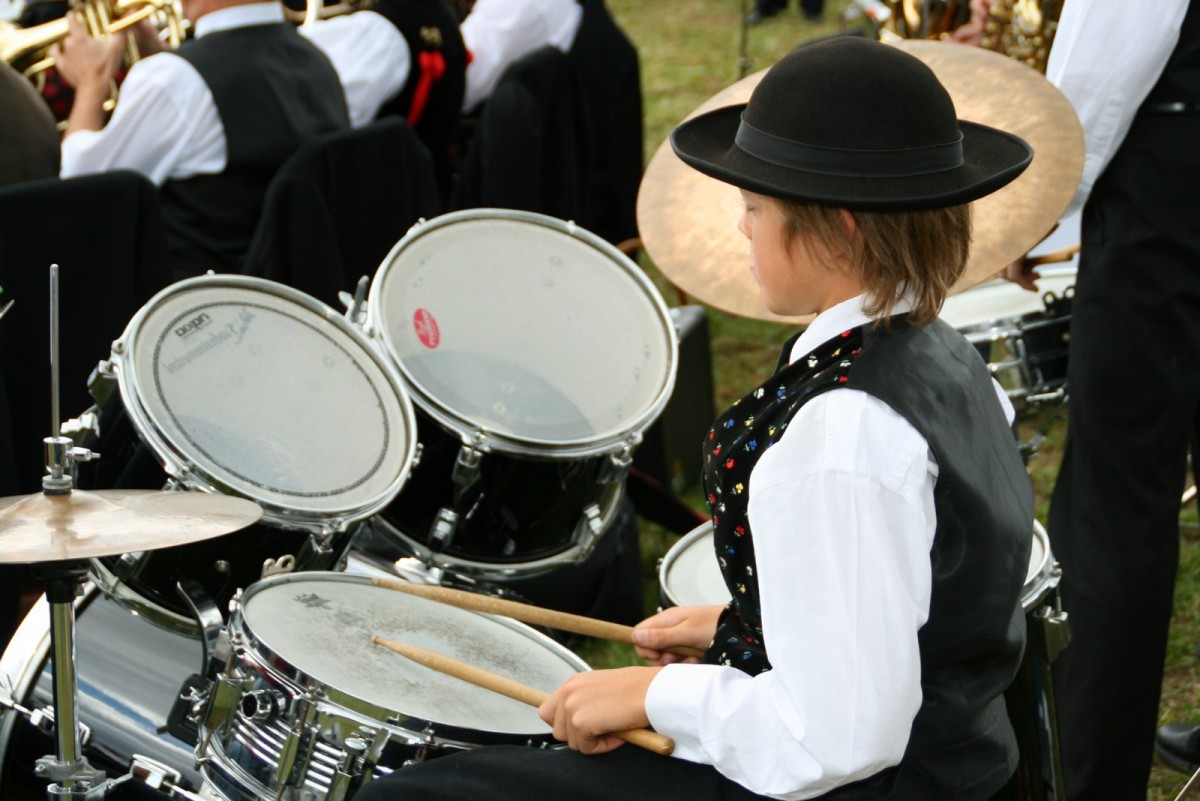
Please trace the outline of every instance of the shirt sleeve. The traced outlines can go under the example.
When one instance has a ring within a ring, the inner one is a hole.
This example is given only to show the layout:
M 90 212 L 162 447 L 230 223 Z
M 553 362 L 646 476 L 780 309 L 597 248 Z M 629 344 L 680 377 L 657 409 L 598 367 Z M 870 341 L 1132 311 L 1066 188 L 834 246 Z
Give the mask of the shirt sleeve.
M 138 171 L 159 186 L 172 177 L 203 173 L 218 173 L 224 169 L 226 160 L 224 133 L 211 92 L 198 73 L 188 62 L 171 53 L 159 53 L 133 64 L 121 86 L 119 100 L 109 122 L 100 131 L 78 131 L 63 139 L 61 174 L 63 178 L 122 169 Z
M 1178 40 L 1182 21 L 1188 7 L 1188 0 L 1157 0 L 1153 13 L 1130 14 L 1124 4 L 1083 0 L 1066 0 L 1047 66 L 1047 78 L 1058 87 L 1071 102 L 1082 123 L 1086 144 L 1085 165 L 1079 188 L 1064 216 L 1082 208 L 1093 186 L 1119 148 L 1140 106 L 1160 76 Z
M 928 617 L 931 580 L 930 550 L 936 523 L 932 489 L 938 473 L 924 438 L 905 420 L 879 400 L 853 389 L 826 392 L 802 406 L 780 441 L 765 452 L 749 478 L 749 513 L 762 606 L 764 634 L 773 669 L 756 677 L 726 666 L 672 665 L 661 671 L 650 687 L 645 708 L 655 729 L 675 739 L 677 757 L 714 765 L 722 774 L 755 792 L 781 799 L 807 799 L 899 763 L 922 697 L 917 632 Z
M 366 10 L 301 26 L 297 29 L 326 54 L 337 72 L 345 94 L 352 126 L 359 127 L 374 120 L 383 104 L 400 93 L 408 81 L 411 63 L 411 53 L 406 40 L 395 26 L 376 12 Z
M 465 46 L 472 56 L 466 70 L 462 111 L 469 112 L 492 95 L 505 69 L 516 60 L 547 44 L 551 44 L 565 51 L 571 46 L 582 17 L 582 8 L 576 0 L 478 0 L 462 24 L 461 30 Z

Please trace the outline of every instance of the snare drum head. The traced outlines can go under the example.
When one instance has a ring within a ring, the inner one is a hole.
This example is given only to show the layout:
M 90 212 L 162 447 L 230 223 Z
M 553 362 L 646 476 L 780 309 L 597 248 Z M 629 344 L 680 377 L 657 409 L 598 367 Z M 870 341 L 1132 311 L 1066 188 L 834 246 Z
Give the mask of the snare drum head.
M 355 517 L 356 512 L 383 504 L 398 492 L 412 457 L 412 409 L 396 376 L 362 336 L 319 302 L 276 283 L 232 276 L 204 276 L 168 287 L 139 312 L 125 333 L 118 372 L 122 396 L 142 436 L 167 462 L 182 462 L 187 474 L 212 488 L 248 497 L 268 506 L 315 516 Z
M 1053 575 L 1054 561 L 1051 554 L 1048 534 L 1038 520 L 1033 523 L 1033 537 L 1029 563 L 1022 593 L 1022 608 L 1027 612 L 1037 605 L 1056 583 Z
M 725 604 L 730 602 L 730 594 L 721 574 L 714 550 L 713 531 L 711 523 L 706 523 L 690 532 L 672 546 L 664 557 L 660 572 L 660 581 L 667 599 L 679 606 Z
M 1040 276 L 1036 281 L 1038 292 L 1031 292 L 1008 280 L 995 280 L 984 283 L 947 298 L 939 316 L 947 323 L 960 331 L 995 321 L 1014 320 L 1028 314 L 1044 311 L 1045 307 L 1043 296 L 1050 292 L 1061 298 L 1075 285 L 1076 271 L 1075 267 L 1040 268 Z
M 335 574 L 295 574 L 262 581 L 247 591 L 242 614 L 243 625 L 271 664 L 287 663 L 308 678 L 367 704 L 435 723 L 486 732 L 541 735 L 551 731 L 534 708 L 435 671 L 370 642 L 373 634 L 428 649 L 548 692 L 557 689 L 568 677 L 585 669 L 587 665 L 565 649 L 522 625 L 374 586 L 367 579 Z
M 377 274 L 371 292 L 371 316 L 412 390 L 416 401 L 440 419 L 532 446 L 576 445 L 605 442 L 645 427 L 661 411 L 675 379 L 676 344 L 669 316 L 654 287 L 631 262 L 606 243 L 572 225 L 540 215 L 500 210 L 475 210 L 442 216 L 413 230 L 393 249 Z

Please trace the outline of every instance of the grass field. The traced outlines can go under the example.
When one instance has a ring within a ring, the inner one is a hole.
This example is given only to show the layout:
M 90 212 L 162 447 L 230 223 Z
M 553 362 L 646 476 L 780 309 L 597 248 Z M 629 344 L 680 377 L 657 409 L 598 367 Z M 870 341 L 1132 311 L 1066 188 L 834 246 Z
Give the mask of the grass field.
M 839 31 L 838 14 L 847 0 L 826 0 L 826 15 L 823 23 L 809 23 L 793 8 L 749 30 L 743 44 L 741 19 L 745 11 L 742 0 L 679 0 L 667 4 L 641 0 L 607 0 L 610 9 L 639 51 L 642 69 L 647 160 L 683 116 L 746 73 L 766 68 L 803 40 Z M 1182 554 L 1173 625 L 1160 712 L 1162 720 L 1200 720 L 1200 670 L 1195 652 L 1200 641 L 1200 534 L 1194 505 L 1181 513 Z M 772 365 L 788 329 L 783 326 L 738 318 L 710 309 L 709 319 L 715 387 L 714 407 L 723 408 L 757 383 Z M 1048 438 L 1029 465 L 1037 500 L 1037 516 L 1043 523 L 1057 468 L 1066 422 L 1059 418 L 1048 424 Z M 657 560 L 676 538 L 643 521 L 642 530 L 644 571 L 647 578 L 647 610 L 657 604 Z M 1172 800 L 1183 786 L 1185 777 L 1156 765 L 1147 796 L 1152 801 Z M 592 643 L 580 650 L 594 666 L 614 666 L 637 662 L 628 649 Z M 650 259 L 643 256 L 643 266 L 656 281 L 670 306 L 679 303 L 679 294 L 656 272 Z M 1023 438 L 1028 438 L 1040 421 L 1023 422 Z M 691 489 L 688 499 L 700 509 L 699 491 Z

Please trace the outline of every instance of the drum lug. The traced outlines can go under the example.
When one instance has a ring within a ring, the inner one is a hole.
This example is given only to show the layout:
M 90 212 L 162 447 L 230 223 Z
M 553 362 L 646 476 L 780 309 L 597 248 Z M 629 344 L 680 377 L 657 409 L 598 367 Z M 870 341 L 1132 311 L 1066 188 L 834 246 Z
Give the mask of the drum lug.
M 463 487 L 469 486 L 477 480 L 480 470 L 483 455 L 486 451 L 486 436 L 481 432 L 477 432 L 471 441 L 464 440 L 456 459 L 452 474 L 452 480 L 456 486 Z
M 363 756 L 368 748 L 367 742 L 360 738 L 351 736 L 346 738 L 343 744 L 344 749 L 339 755 L 336 762 L 334 773 L 330 781 L 327 797 L 328 801 L 345 801 L 349 794 L 358 789 L 362 781 Z
M 430 529 L 428 541 L 430 550 L 435 553 L 444 550 L 452 540 L 458 527 L 459 517 L 458 513 L 448 508 L 443 507 L 438 509 Z
M 1036 617 L 1042 621 L 1042 626 L 1046 659 L 1052 662 L 1071 640 L 1067 612 L 1051 606 L 1045 606 L 1034 613 Z
M 264 561 L 260 577 L 264 579 L 276 575 L 290 573 L 294 570 L 296 562 L 294 555 L 290 554 L 285 554 L 276 559 L 268 559 Z
M 635 433 L 627 437 L 618 450 L 611 453 L 608 460 L 602 465 L 598 479 L 598 483 L 607 484 L 624 481 L 633 461 L 633 451 L 641 441 L 641 434 Z
M 577 564 L 582 562 L 591 554 L 604 531 L 604 522 L 600 507 L 595 503 L 591 503 L 584 508 L 582 517 L 579 526 L 581 532 L 574 553 L 570 556 L 570 561 Z
M 298 702 L 298 713 L 295 726 L 289 730 L 280 748 L 279 761 L 275 773 L 275 780 L 279 785 L 297 787 L 304 783 L 304 770 L 297 770 L 297 766 L 305 766 L 309 764 L 320 732 L 314 722 L 317 716 L 318 710 L 316 693 L 310 690 Z

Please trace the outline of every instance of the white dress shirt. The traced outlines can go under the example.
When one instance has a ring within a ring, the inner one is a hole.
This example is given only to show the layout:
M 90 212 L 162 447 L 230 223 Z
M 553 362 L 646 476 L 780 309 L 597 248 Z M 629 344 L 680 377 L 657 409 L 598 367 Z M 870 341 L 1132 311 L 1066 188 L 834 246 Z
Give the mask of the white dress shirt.
M 78 131 L 63 139 L 60 175 L 66 177 L 124 169 L 138 171 L 159 186 L 169 179 L 181 179 L 200 174 L 215 174 L 224 171 L 227 160 L 225 133 L 210 89 L 193 66 L 176 54 L 162 51 L 132 65 L 122 85 L 119 100 L 110 120 L 101 131 Z M 282 6 L 277 1 L 230 7 L 211 12 L 196 21 L 194 28 L 197 39 L 218 31 L 284 21 Z
M 1127 133 L 1137 110 L 1158 79 L 1178 40 L 1181 24 L 1188 7 L 1188 0 L 1154 0 L 1143 13 L 1130 13 L 1130 8 L 1122 3 L 1081 0 L 1066 0 L 1047 66 L 1047 76 L 1071 101 L 1082 122 L 1086 143 L 1084 171 L 1079 188 L 1066 213 L 1082 208 L 1095 182 L 1107 166 Z
M 582 18 L 582 8 L 577 0 L 478 0 L 460 27 L 466 49 L 472 54 L 466 70 L 463 112 L 469 112 L 492 95 L 503 72 L 513 62 L 545 45 L 552 45 L 565 52 L 571 48 Z
M 754 677 L 730 666 L 674 664 L 663 669 L 650 686 L 645 706 L 654 729 L 676 740 L 675 757 L 714 765 L 722 774 L 757 793 L 781 799 L 807 799 L 897 764 L 903 756 L 922 696 L 918 631 L 928 618 L 932 578 L 930 556 L 936 525 L 933 495 L 938 469 L 926 442 L 912 425 L 883 402 L 857 389 L 833 389 L 811 399 L 798 411 L 780 440 L 764 453 L 750 474 L 749 513 L 762 608 L 763 630 L 773 669 Z M 821 313 L 794 344 L 793 361 L 841 332 L 869 321 L 859 296 Z M 1013 410 L 998 383 L 995 389 L 1011 422 Z
M 411 64 L 411 52 L 405 38 L 393 24 L 376 12 L 365 10 L 300 26 L 299 32 L 320 48 L 329 58 L 337 72 L 346 97 L 351 126 L 358 127 L 374 120 L 383 104 L 400 93 L 408 81 Z

